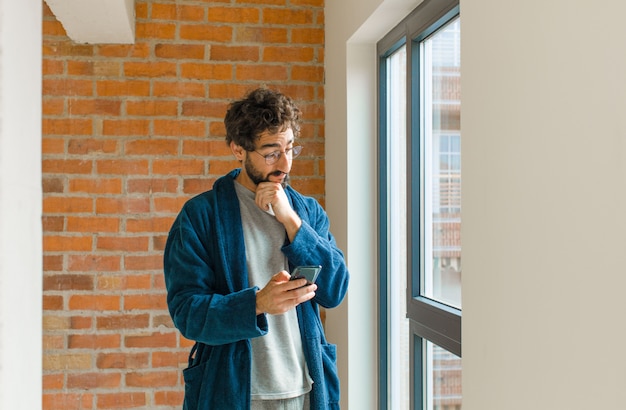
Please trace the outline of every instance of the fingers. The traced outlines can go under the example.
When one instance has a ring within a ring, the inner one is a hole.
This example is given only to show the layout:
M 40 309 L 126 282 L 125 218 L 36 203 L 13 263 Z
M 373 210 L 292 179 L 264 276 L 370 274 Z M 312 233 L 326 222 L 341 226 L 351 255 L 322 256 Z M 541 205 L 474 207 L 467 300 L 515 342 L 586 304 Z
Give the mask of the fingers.
M 269 206 L 271 203 L 273 210 L 282 208 L 283 203 L 286 202 L 286 197 L 280 183 L 264 182 L 257 186 L 255 202 L 260 209 L 267 211 L 271 208 Z
M 284 313 L 298 305 L 311 299 L 315 296 L 315 290 L 318 288 L 316 284 L 306 285 L 306 279 L 300 279 L 292 281 L 288 280 L 284 281 L 283 271 L 273 277 L 264 288 L 257 292 L 256 299 L 256 307 L 257 315 L 262 313 L 275 314 L 280 314 Z M 280 274 L 280 280 L 274 280 Z

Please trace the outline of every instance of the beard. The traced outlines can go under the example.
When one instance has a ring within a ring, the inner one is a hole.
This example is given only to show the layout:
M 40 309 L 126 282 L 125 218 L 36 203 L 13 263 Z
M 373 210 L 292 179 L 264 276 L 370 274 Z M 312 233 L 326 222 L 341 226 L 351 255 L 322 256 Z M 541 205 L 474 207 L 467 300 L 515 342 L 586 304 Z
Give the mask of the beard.
M 256 169 L 247 156 L 244 162 L 244 167 L 245 171 L 252 182 L 256 185 L 258 185 L 263 182 L 270 182 L 270 176 L 275 175 L 277 176 L 283 173 L 280 171 L 275 171 L 268 174 L 264 175 Z M 289 175 L 285 173 L 285 177 L 281 184 L 283 188 L 289 185 Z

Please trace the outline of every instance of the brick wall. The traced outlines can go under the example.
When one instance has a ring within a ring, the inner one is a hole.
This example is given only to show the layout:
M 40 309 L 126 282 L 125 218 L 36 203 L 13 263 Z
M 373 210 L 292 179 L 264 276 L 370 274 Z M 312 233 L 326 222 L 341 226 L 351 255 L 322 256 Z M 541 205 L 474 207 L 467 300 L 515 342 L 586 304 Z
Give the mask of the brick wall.
M 184 395 L 181 373 L 191 344 L 174 330 L 166 308 L 161 256 L 169 227 L 185 199 L 210 188 L 215 179 L 237 165 L 224 141 L 223 118 L 228 101 L 261 84 L 278 88 L 295 98 L 304 112 L 303 155 L 294 162 L 293 185 L 303 193 L 316 197 L 323 205 L 324 185 L 323 71 L 324 55 L 323 0 L 287 0 L 156 1 L 136 0 L 136 42 L 132 45 L 88 45 L 72 43 L 44 2 L 43 35 L 43 224 L 44 230 L 43 409 L 179 409 Z

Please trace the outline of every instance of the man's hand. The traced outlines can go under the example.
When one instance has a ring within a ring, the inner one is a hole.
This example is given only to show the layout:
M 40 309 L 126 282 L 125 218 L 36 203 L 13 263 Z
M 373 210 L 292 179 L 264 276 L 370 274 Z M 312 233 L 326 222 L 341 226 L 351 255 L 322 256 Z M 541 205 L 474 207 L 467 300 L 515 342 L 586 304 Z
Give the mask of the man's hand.
M 302 222 L 296 212 L 292 209 L 290 204 L 281 184 L 274 182 L 261 182 L 257 187 L 255 201 L 258 207 L 265 211 L 269 209 L 270 204 L 277 220 L 284 225 L 290 241 L 293 241 L 297 232 L 301 226 Z
M 314 284 L 306 286 L 306 279 L 301 279 L 290 281 L 290 274 L 286 271 L 281 271 L 273 276 L 263 289 L 259 290 L 256 295 L 256 315 L 265 313 L 272 314 L 280 314 L 284 313 L 298 305 L 313 298 L 318 287 Z

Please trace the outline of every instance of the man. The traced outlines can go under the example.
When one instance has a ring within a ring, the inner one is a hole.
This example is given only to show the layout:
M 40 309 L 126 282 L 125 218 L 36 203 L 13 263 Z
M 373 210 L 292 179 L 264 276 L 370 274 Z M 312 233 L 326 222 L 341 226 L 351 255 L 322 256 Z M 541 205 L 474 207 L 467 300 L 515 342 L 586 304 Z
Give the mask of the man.
M 327 214 L 313 198 L 302 196 L 287 184 L 293 160 L 303 149 L 294 143 L 300 132 L 300 111 L 288 96 L 262 87 L 230 105 L 225 117 L 226 141 L 242 167 L 218 179 L 211 190 L 197 196 L 186 203 L 172 226 L 165 249 L 164 264 L 168 306 L 175 325 L 186 338 L 196 341 L 190 355 L 189 367 L 183 371 L 185 382 L 185 409 L 339 409 L 339 383 L 336 366 L 335 346 L 327 343 L 319 316 L 318 304 L 328 309 L 339 305 L 346 294 L 349 276 L 343 256 L 330 232 Z M 290 272 L 300 265 L 322 265 L 316 284 L 308 284 L 305 279 L 290 280 Z

